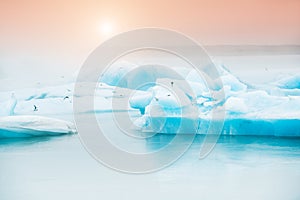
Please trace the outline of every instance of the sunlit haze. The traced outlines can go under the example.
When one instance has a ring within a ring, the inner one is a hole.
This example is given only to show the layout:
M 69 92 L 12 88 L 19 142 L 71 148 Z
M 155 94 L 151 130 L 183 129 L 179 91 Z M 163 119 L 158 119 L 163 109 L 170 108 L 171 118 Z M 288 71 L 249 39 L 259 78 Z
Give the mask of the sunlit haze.
M 47 0 L 43 1 L 31 0 L 20 1 L 10 0 L 0 1 L 0 25 L 1 29 L 0 36 L 0 78 L 2 83 L 9 86 L 17 80 L 19 85 L 25 85 L 31 83 L 50 81 L 60 81 L 62 76 L 67 76 L 78 70 L 91 51 L 105 40 L 121 32 L 143 27 L 158 27 L 172 29 L 183 33 L 193 38 L 201 44 L 208 45 L 300 45 L 300 1 L 296 0 L 217 0 L 207 1 L 203 0 L 175 1 L 168 0 L 162 1 L 157 0 L 151 1 L 142 0 L 138 1 L 129 0 L 121 1 L 73 1 L 69 0 L 63 1 L 53 1 Z

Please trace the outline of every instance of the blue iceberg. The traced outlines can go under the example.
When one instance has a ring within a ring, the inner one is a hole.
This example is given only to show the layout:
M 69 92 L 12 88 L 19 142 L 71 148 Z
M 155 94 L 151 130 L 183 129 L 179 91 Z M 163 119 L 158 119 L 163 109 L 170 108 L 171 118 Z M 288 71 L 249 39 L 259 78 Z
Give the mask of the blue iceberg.
M 138 109 L 142 112 L 140 118 L 135 122 L 149 132 L 149 128 L 156 132 L 167 133 L 178 133 L 179 124 L 184 120 L 182 131 L 190 132 L 189 127 L 184 124 L 194 123 L 198 124 L 197 133 L 201 134 L 205 134 L 205 129 L 209 124 L 212 110 L 226 109 L 226 117 L 223 129 L 222 134 L 237 135 L 257 135 L 280 136 L 300 136 L 300 95 L 299 91 L 300 85 L 300 76 L 296 75 L 288 77 L 284 77 L 277 81 L 264 85 L 252 85 L 244 82 L 235 76 L 223 65 L 219 65 L 220 78 L 223 83 L 223 88 L 215 88 L 214 91 L 208 91 L 205 82 L 202 77 L 197 74 L 195 70 L 191 70 L 185 77 L 185 81 L 187 81 L 191 87 L 196 99 L 191 98 L 193 95 L 183 89 L 184 95 L 179 95 L 184 98 L 180 104 L 171 91 L 159 86 L 163 83 L 167 84 L 172 82 L 172 87 L 175 85 L 182 85 L 182 81 L 172 77 L 163 76 L 154 70 L 149 74 L 150 78 L 144 73 L 140 74 L 138 71 L 130 76 L 127 81 L 128 82 L 143 78 L 144 80 L 148 79 L 156 83 L 153 87 L 141 89 L 139 96 L 134 94 L 131 98 L 130 105 L 132 109 Z M 200 112 L 195 123 L 195 119 L 185 114 L 195 103 Z M 221 102 L 214 98 L 221 90 L 225 90 L 225 99 Z M 113 86 L 126 87 L 128 86 L 123 84 L 118 84 L 119 79 L 123 81 L 121 77 L 116 75 Z M 178 73 L 184 71 L 178 67 Z M 107 75 L 112 79 L 111 74 Z
M 113 66 L 102 75 L 94 93 L 94 110 L 89 110 L 84 107 L 80 108 L 82 114 L 107 113 L 118 111 L 126 111 L 136 113 L 132 119 L 134 124 L 142 131 L 151 131 L 170 134 L 179 132 L 189 132 L 194 129 L 199 134 L 204 134 L 211 120 L 212 111 L 226 110 L 225 122 L 222 134 L 227 135 L 257 135 L 280 136 L 300 136 L 300 74 L 291 75 L 264 85 L 258 85 L 245 83 L 233 74 L 223 65 L 217 65 L 220 76 L 216 81 L 221 80 L 223 84 L 223 88 L 216 87 L 209 91 L 205 81 L 195 70 L 178 67 L 174 67 L 175 73 L 167 73 L 158 66 L 149 66 L 140 70 L 136 65 L 126 62 Z M 41 88 L 29 88 L 0 92 L 0 116 L 4 117 L 0 124 L 0 137 L 10 136 L 14 137 L 34 135 L 50 135 L 74 133 L 76 131 L 73 122 L 57 121 L 52 116 L 73 116 L 73 98 L 87 98 L 89 94 L 74 95 L 74 81 L 67 84 Z M 111 103 L 114 98 L 121 100 L 128 100 L 128 108 Z M 221 100 L 215 98 L 222 92 L 225 91 L 225 98 Z M 138 87 L 144 80 L 152 83 L 142 87 Z M 195 109 L 199 110 L 198 116 L 189 115 Z M 177 73 L 182 76 L 182 79 L 178 78 Z M 185 85 L 189 84 L 189 90 Z M 181 97 L 179 102 L 177 95 Z M 183 126 L 178 128 L 179 124 Z

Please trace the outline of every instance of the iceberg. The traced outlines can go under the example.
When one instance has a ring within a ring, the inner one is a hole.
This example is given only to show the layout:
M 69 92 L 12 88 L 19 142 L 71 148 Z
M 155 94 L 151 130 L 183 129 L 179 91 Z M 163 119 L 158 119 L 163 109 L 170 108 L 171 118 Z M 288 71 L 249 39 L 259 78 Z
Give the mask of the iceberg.
M 288 78 L 284 77 L 280 80 L 264 86 L 260 85 L 251 85 L 244 82 L 235 76 L 227 69 L 223 65 L 219 65 L 218 69 L 221 75 L 219 79 L 223 82 L 223 88 L 216 88 L 211 91 L 208 90 L 204 80 L 193 69 L 187 74 L 186 79 L 195 95 L 196 99 L 191 98 L 193 95 L 183 87 L 181 90 L 185 95 L 180 94 L 181 102 L 179 102 L 172 93 L 173 92 L 159 86 L 162 83 L 166 84 L 172 82 L 182 85 L 182 80 L 177 80 L 172 77 L 162 77 L 158 76 L 151 81 L 156 81 L 156 85 L 147 90 L 153 95 L 139 95 L 139 97 L 134 99 L 134 104 L 130 104 L 131 108 L 145 110 L 140 118 L 136 121 L 142 129 L 149 131 L 150 127 L 154 132 L 167 133 L 178 133 L 179 125 L 182 122 L 181 132 L 190 132 L 190 126 L 185 124 L 198 124 L 197 133 L 204 134 L 207 127 L 210 123 L 211 117 L 212 110 L 220 110 L 225 109 L 226 113 L 226 118 L 222 134 L 239 135 L 260 135 L 283 136 L 300 136 L 300 93 L 298 92 L 300 83 L 299 74 Z M 197 120 L 186 114 L 189 106 L 195 105 L 196 104 L 200 112 Z M 225 90 L 225 99 L 222 101 L 217 101 L 216 97 L 221 89 Z M 156 73 L 152 72 L 151 77 Z M 184 70 L 176 70 L 179 72 Z M 142 105 L 140 107 L 135 105 Z
M 286 76 L 264 85 L 258 85 L 245 83 L 228 70 L 224 65 L 217 65 L 220 76 L 216 81 L 221 80 L 224 88 L 215 87 L 209 91 L 204 78 L 205 74 L 198 74 L 193 68 L 174 67 L 171 72 L 159 66 L 144 66 L 140 69 L 134 64 L 127 62 L 122 62 L 111 66 L 100 78 L 94 94 L 94 110 L 89 110 L 83 106 L 80 110 L 82 114 L 107 113 L 117 111 L 136 112 L 131 120 L 142 130 L 149 130 L 149 126 L 154 131 L 165 133 L 176 133 L 180 124 L 185 123 L 180 131 L 190 131 L 193 123 L 197 125 L 197 133 L 204 134 L 212 116 L 212 111 L 225 110 L 226 114 L 225 124 L 222 134 L 247 135 L 300 136 L 300 86 L 300 74 Z M 12 131 L 17 136 L 63 134 L 76 132 L 73 124 L 51 118 L 45 118 L 40 116 L 51 117 L 58 115 L 73 115 L 73 98 L 87 98 L 89 94 L 74 94 L 74 82 L 66 84 L 40 88 L 26 88 L 13 91 L 0 91 L 0 108 L 1 124 L 1 136 L 13 136 Z M 128 107 L 118 106 L 118 101 L 128 101 Z M 215 98 L 221 95 L 222 89 L 225 93 L 225 99 Z M 199 111 L 198 116 L 189 115 L 196 109 Z M 148 83 L 139 87 L 144 82 Z M 112 103 L 115 98 L 116 104 Z M 29 127 L 23 126 L 25 123 Z
M 285 89 L 300 89 L 300 74 L 296 74 L 298 75 L 294 75 L 287 78 L 284 78 L 280 80 L 277 83 L 276 81 L 276 85 L 280 88 Z
M 17 100 L 14 93 L 12 93 L 11 96 L 11 98 L 7 100 L 2 103 L 2 109 L 0 109 L 0 116 L 7 116 L 14 115 L 14 111 L 17 104 Z
M 15 138 L 45 136 L 54 136 L 66 134 L 72 134 L 76 133 L 75 125 L 73 123 L 65 121 L 47 117 L 37 116 L 29 116 L 23 115 L 25 116 L 12 116 L 4 117 L 0 118 L 0 138 Z
M 129 99 L 130 107 L 131 107 L 135 109 L 139 109 L 141 114 L 145 114 L 145 107 L 149 105 L 153 98 L 153 94 L 150 92 L 138 91 Z

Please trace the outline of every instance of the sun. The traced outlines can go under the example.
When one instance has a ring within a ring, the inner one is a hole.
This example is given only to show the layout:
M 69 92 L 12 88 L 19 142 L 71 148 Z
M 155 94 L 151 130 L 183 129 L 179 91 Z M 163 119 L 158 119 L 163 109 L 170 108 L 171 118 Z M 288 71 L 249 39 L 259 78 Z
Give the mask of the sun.
M 100 26 L 100 32 L 103 36 L 107 37 L 111 35 L 112 35 L 112 34 L 114 30 L 114 26 L 112 22 L 106 21 L 104 22 L 102 22 Z

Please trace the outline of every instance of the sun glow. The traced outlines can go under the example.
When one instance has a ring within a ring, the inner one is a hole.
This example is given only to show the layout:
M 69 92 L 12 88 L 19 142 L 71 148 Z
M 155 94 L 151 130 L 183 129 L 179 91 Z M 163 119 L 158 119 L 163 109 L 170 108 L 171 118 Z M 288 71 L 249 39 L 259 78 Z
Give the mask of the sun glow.
M 112 22 L 106 21 L 104 22 L 102 22 L 100 26 L 100 31 L 103 36 L 108 37 L 108 36 L 112 35 L 112 34 L 114 30 L 114 26 Z

